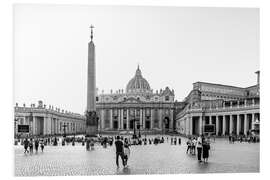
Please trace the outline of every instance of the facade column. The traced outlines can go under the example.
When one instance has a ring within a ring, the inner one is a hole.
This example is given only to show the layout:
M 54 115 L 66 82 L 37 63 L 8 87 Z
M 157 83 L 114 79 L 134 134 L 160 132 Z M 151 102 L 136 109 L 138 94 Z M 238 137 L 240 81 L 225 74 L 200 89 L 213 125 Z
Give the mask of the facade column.
M 154 109 L 150 109 L 150 115 L 151 113 L 150 122 L 150 128 L 152 131 L 153 127 L 153 119 L 154 113 Z
M 43 117 L 43 134 L 46 135 L 47 135 L 47 117 Z
M 106 113 L 104 111 L 106 110 L 102 109 L 101 112 L 100 123 L 101 121 L 101 129 L 102 131 L 105 127 L 104 113 Z
M 219 116 L 217 114 L 216 119 L 216 135 L 220 135 L 218 134 L 219 132 Z
M 213 124 L 213 117 L 215 116 L 209 116 L 209 123 L 210 125 Z
M 58 134 L 58 120 L 59 119 L 55 118 L 55 134 Z
M 245 114 L 244 115 L 244 135 L 247 135 L 248 127 L 248 117 L 247 116 L 249 115 Z
M 174 123 L 173 115 L 173 111 L 174 110 L 170 109 L 170 129 L 173 130 L 173 121 Z
M 141 130 L 141 126 L 143 125 L 143 109 L 140 109 L 140 122 L 139 120 L 140 124 L 140 128 Z
M 60 134 L 61 130 L 60 127 L 61 129 L 60 124 L 60 120 L 58 118 L 57 121 L 58 125 L 57 123 L 58 128 L 58 132 L 56 133 Z
M 240 132 L 240 114 L 239 114 L 235 117 L 237 117 L 237 126 L 236 131 L 238 132 L 236 132 L 238 136 Z
M 118 130 L 122 129 L 121 128 L 121 110 L 120 109 L 116 110 L 118 111 Z
M 142 124 L 143 126 L 142 127 L 144 131 L 145 128 L 145 114 L 146 116 L 145 107 L 142 112 L 143 112 L 142 115 Z
M 35 135 L 36 135 L 36 118 L 37 117 L 33 116 L 32 127 L 32 134 Z
M 161 109 L 157 110 L 159 111 L 159 127 L 162 131 L 163 127 L 163 125 L 162 127 L 163 123 L 162 114 L 162 110 Z
M 232 115 L 228 116 L 230 117 L 230 122 L 229 133 L 232 134 L 233 128 L 233 116 Z
M 55 128 L 55 122 L 53 117 L 51 117 L 51 134 L 52 136 L 55 132 L 54 126 Z
M 124 129 L 124 113 L 122 108 L 121 111 L 121 129 Z
M 113 129 L 113 111 L 114 110 L 110 109 L 110 129 Z
M 53 135 L 54 131 L 54 120 L 52 116 L 50 119 L 49 117 L 50 125 L 50 134 Z
M 222 128 L 223 131 L 222 133 L 225 137 L 226 129 L 226 117 L 227 116 L 223 115 L 223 120 L 222 118 L 223 126 L 223 130 Z
M 129 109 L 127 107 L 126 112 L 127 115 L 126 122 L 127 120 L 126 124 L 127 128 L 125 129 L 129 130 Z

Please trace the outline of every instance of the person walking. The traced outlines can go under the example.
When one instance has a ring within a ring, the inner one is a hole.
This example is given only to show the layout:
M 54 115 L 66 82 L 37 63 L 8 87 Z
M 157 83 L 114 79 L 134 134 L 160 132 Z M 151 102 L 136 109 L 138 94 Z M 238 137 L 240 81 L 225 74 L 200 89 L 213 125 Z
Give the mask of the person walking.
M 210 144 L 210 140 L 208 137 L 207 140 L 204 138 L 202 140 L 202 152 L 203 150 L 202 154 L 204 162 L 205 163 L 209 162 L 208 161 L 209 156 Z
M 197 141 L 195 137 L 194 137 L 192 141 L 191 146 L 192 155 L 196 155 L 196 147 L 195 149 L 197 142 Z
M 37 139 L 36 138 L 34 143 L 35 145 L 35 151 L 37 154 L 39 145 L 39 140 Z
M 29 144 L 30 154 L 33 154 L 33 140 L 31 138 Z
M 25 153 L 29 153 L 28 149 L 29 143 L 28 139 L 26 137 L 24 141 L 24 143 L 23 141 L 25 151 L 23 152 Z
M 94 139 L 92 137 L 90 140 L 90 150 L 94 150 Z
M 125 162 L 123 156 L 123 152 L 124 154 L 123 149 L 124 151 L 123 145 L 124 145 L 122 141 L 121 141 L 119 136 L 117 136 L 116 139 L 115 143 L 116 151 L 116 164 L 118 169 L 119 167 L 119 156 L 121 157 L 123 166 L 125 166 Z
M 187 148 L 186 152 L 187 154 L 189 150 L 190 153 L 192 153 L 191 148 L 191 143 L 192 145 L 191 138 L 189 138 L 186 144 L 187 144 Z
M 129 158 L 130 154 L 130 150 L 129 146 L 130 146 L 128 142 L 127 138 L 125 138 L 124 143 L 124 156 L 125 166 L 123 167 L 127 167 L 127 162 Z
M 197 149 L 197 153 L 198 161 L 201 162 L 202 162 L 201 158 L 202 150 L 202 136 L 200 135 L 197 139 L 197 144 L 196 145 Z
M 181 144 L 181 138 L 179 136 L 178 143 L 180 146 Z
M 43 153 L 44 147 L 44 140 L 42 139 L 40 143 L 41 150 Z

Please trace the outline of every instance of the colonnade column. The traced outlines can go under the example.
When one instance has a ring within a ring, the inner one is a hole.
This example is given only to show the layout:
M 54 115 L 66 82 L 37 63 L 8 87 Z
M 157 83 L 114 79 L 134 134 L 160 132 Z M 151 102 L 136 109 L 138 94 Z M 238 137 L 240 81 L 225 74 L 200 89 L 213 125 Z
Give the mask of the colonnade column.
M 255 115 L 256 114 L 252 113 L 251 125 L 251 129 L 255 129 L 255 124 L 254 126 L 255 119 Z
M 231 114 L 230 117 L 230 121 L 229 134 L 232 134 L 233 128 L 233 119 L 232 121 L 233 116 Z
M 237 117 L 237 125 L 236 132 L 238 136 L 240 132 L 240 114 L 239 114 L 235 117 Z
M 245 114 L 244 115 L 244 135 L 247 135 L 248 127 L 248 117 L 247 116 L 249 115 Z
M 219 116 L 217 114 L 216 119 L 216 135 L 220 135 L 218 134 L 219 132 Z
M 226 131 L 226 117 L 227 116 L 223 115 L 223 129 L 221 130 L 223 130 L 222 134 L 225 135 Z

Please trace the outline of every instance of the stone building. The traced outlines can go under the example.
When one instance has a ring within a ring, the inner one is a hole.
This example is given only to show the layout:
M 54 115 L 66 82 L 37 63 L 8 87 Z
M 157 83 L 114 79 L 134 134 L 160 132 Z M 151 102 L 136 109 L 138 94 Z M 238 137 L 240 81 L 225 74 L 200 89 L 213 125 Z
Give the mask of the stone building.
M 32 103 L 30 107 L 26 107 L 24 103 L 22 107 L 19 107 L 17 103 L 14 109 L 14 117 L 15 115 L 14 124 L 14 131 L 15 135 L 19 135 L 17 125 L 29 125 L 29 131 L 30 129 L 29 135 L 32 136 L 54 135 L 75 134 L 85 134 L 85 117 L 81 115 L 62 110 L 59 108 L 55 108 L 51 105 L 47 107 L 42 101 L 38 101 L 38 106 Z
M 257 71 L 257 84 L 253 86 L 245 88 L 225 85 L 201 82 L 197 82 L 193 84 L 193 89 L 185 99 L 184 101 L 185 105 L 176 115 L 176 131 L 182 134 L 189 135 L 198 135 L 204 133 L 204 124 L 215 124 L 215 135 L 225 135 L 234 134 L 238 135 L 242 134 L 247 135 L 252 130 L 259 130 L 260 119 L 259 102 L 260 104 L 259 87 L 259 71 Z
M 123 89 L 119 90 L 114 93 L 112 91 L 108 94 L 103 94 L 98 95 L 97 102 L 97 110 L 99 117 L 99 131 L 110 131 L 129 130 L 133 130 L 134 127 L 143 131 L 164 131 L 162 132 L 173 130 L 174 110 L 174 90 L 172 90 L 167 87 L 164 89 L 160 89 L 160 91 L 153 92 L 147 80 L 142 76 L 142 73 L 138 65 L 138 67 L 134 77 L 127 83 L 125 93 Z

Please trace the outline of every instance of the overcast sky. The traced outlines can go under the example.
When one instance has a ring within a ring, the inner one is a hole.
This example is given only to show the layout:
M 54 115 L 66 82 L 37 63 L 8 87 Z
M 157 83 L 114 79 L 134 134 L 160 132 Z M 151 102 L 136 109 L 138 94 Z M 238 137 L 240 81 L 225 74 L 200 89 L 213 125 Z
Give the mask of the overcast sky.
M 245 8 L 197 8 L 163 7 L 108 6 L 48 5 L 14 5 L 14 101 L 20 104 L 26 103 L 27 106 L 40 100 L 59 108 L 78 113 L 83 113 L 86 108 L 87 70 L 87 45 L 90 39 L 90 25 L 94 24 L 94 42 L 96 46 L 96 83 L 100 93 L 102 89 L 107 93 L 120 89 L 125 89 L 128 82 L 134 75 L 139 62 L 142 74 L 147 80 L 153 90 L 167 87 L 175 89 L 176 100 L 180 101 L 184 99 L 192 89 L 192 82 L 201 81 L 244 87 L 256 85 L 256 76 L 254 72 L 259 69 L 259 9 Z

